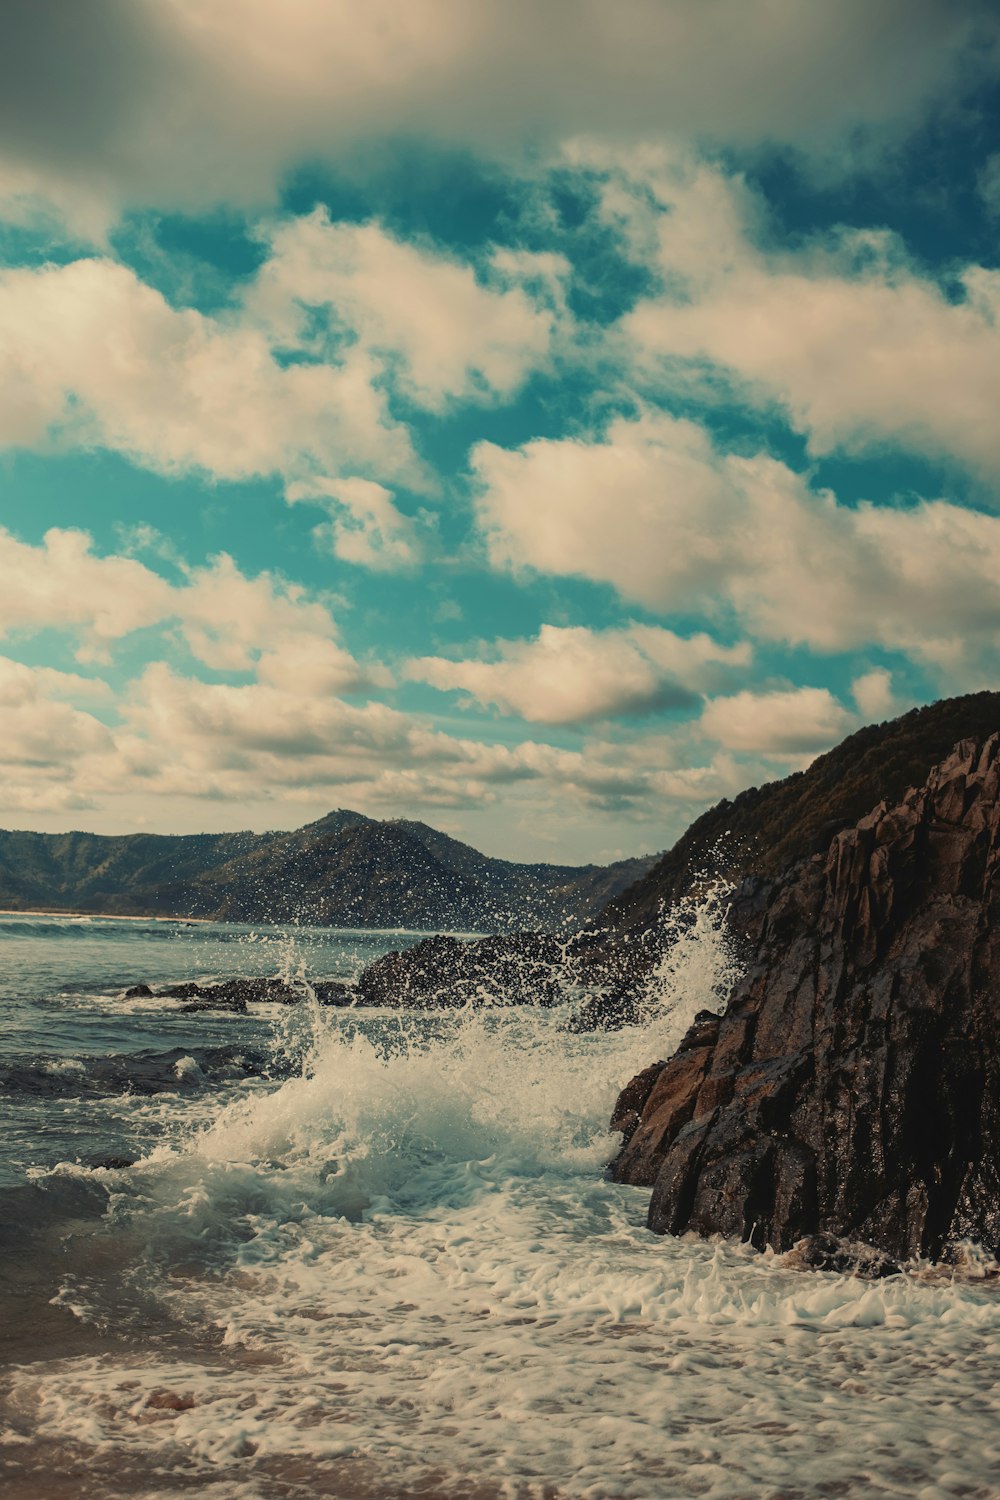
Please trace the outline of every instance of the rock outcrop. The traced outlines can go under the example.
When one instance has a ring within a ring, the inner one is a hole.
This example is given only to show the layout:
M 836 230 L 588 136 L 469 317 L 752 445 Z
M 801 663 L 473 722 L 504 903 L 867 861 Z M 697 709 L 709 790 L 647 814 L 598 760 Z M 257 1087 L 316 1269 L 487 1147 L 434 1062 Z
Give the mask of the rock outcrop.
M 961 742 L 922 785 L 835 835 L 825 852 L 800 860 L 772 882 L 746 881 L 732 902 L 731 923 L 747 944 L 749 963 L 722 1016 L 701 1015 L 674 1057 L 638 1076 L 623 1093 L 614 1120 L 626 1138 L 613 1173 L 619 1181 L 653 1185 L 648 1224 L 656 1232 L 720 1233 L 785 1250 L 807 1235 L 835 1236 L 877 1247 L 891 1257 L 938 1256 L 966 1238 L 1000 1254 L 1000 895 L 995 877 L 1000 859 L 1000 734 Z
M 321 1005 L 346 1006 L 355 1002 L 355 992 L 351 987 L 337 980 L 317 980 L 306 989 L 302 984 L 273 977 L 247 977 L 229 979 L 216 983 L 202 984 L 196 981 L 183 982 L 154 990 L 145 983 L 135 984 L 123 992 L 122 999 L 168 999 L 186 1002 L 183 1011 L 231 1011 L 235 1013 L 246 1013 L 248 1003 L 297 1004 L 304 1000 L 310 992 Z
M 357 1004 L 368 1006 L 393 1006 L 431 1009 L 525 1004 L 551 1006 L 561 997 L 561 946 L 555 938 L 542 932 L 498 935 L 467 942 L 444 933 L 425 939 L 405 950 L 389 952 L 371 964 L 362 973 L 357 984 Z

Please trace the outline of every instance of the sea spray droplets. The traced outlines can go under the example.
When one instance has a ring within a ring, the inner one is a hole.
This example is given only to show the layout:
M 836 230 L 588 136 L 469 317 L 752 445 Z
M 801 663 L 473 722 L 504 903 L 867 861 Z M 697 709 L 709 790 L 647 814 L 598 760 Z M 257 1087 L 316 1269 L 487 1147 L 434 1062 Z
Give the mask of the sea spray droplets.
M 698 897 L 687 896 L 661 913 L 660 957 L 643 988 L 639 1000 L 641 1021 L 649 1031 L 668 1026 L 667 1034 L 674 1046 L 701 1008 L 720 1012 L 741 972 L 741 964 L 735 944 L 725 923 L 733 886 L 723 881 L 712 881 Z
M 845 1278 L 792 1272 L 743 1248 L 652 1239 L 643 1227 L 647 1194 L 601 1180 L 611 1101 L 638 1064 L 669 1053 L 699 1009 L 719 1007 L 731 962 L 718 899 L 679 922 L 675 942 L 643 996 L 643 1025 L 583 1036 L 565 1031 L 566 1007 L 398 1014 L 300 1009 L 314 1027 L 303 1070 L 280 1086 L 250 1085 L 207 1126 L 152 1157 L 136 1172 L 148 1195 L 133 1228 L 159 1251 L 168 1228 L 179 1237 L 172 1275 L 148 1278 L 175 1327 L 192 1328 L 193 1348 L 76 1361 L 23 1375 L 22 1397 L 52 1439 L 148 1453 L 169 1472 L 180 1460 L 213 1479 L 244 1477 L 271 1500 L 286 1460 L 303 1490 L 349 1489 L 356 1453 L 390 1494 L 402 1475 L 416 1493 L 431 1468 L 440 1476 L 430 1492 L 466 1493 L 465 1481 L 486 1479 L 508 1497 L 706 1495 L 911 1493 L 914 1474 L 943 1492 L 985 1500 L 998 1456 L 989 1369 L 1000 1343 L 1000 1303 L 985 1289 L 898 1280 L 873 1287 Z M 182 1394 L 176 1408 L 155 1403 L 163 1389 Z M 206 1325 L 222 1343 L 196 1344 Z
M 724 925 L 724 893 L 714 889 L 704 901 L 673 915 L 666 955 L 641 997 L 645 1024 L 615 1032 L 571 1036 L 563 1025 L 578 996 L 545 1010 L 522 1006 L 425 1013 L 330 1012 L 314 1003 L 300 948 L 292 940 L 282 952 L 283 978 L 301 984 L 305 999 L 288 1011 L 289 1031 L 279 1028 L 279 1046 L 299 1059 L 297 1075 L 274 1090 L 252 1093 L 228 1106 L 170 1165 L 175 1186 L 187 1175 L 212 1179 L 232 1214 L 248 1191 L 256 1216 L 262 1198 L 272 1194 L 275 1214 L 284 1218 L 294 1203 L 321 1214 L 343 1213 L 355 1220 L 366 1205 L 405 1206 L 455 1202 L 485 1189 L 467 1167 L 488 1162 L 488 1177 L 534 1175 L 553 1170 L 597 1179 L 618 1141 L 607 1132 L 617 1088 L 649 1057 L 669 1055 L 699 1009 L 717 1006 L 734 962 Z M 169 1212 L 170 1193 L 157 1195 Z

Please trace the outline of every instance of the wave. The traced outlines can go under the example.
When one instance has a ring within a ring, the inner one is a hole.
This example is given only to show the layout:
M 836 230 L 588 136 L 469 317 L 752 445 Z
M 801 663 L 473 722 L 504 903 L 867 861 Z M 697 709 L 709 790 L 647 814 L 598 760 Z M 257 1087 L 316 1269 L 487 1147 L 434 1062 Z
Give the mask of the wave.
M 422 1493 L 654 1500 L 668 1493 L 726 1500 L 753 1493 L 901 1493 L 912 1481 L 985 1500 L 994 1479 L 996 1400 L 990 1374 L 1000 1350 L 1000 1301 L 986 1285 L 903 1275 L 874 1285 L 833 1273 L 805 1273 L 741 1246 L 655 1239 L 644 1229 L 645 1192 L 605 1181 L 601 1171 L 616 1145 L 606 1126 L 618 1087 L 640 1067 L 671 1052 L 698 1010 L 719 1008 L 734 967 L 717 900 L 687 913 L 642 999 L 640 1026 L 580 1036 L 565 1028 L 572 1006 L 365 1016 L 304 1003 L 284 1015 L 275 1055 L 292 1074 L 279 1083 L 238 1085 L 202 1124 L 167 1138 L 130 1170 L 108 1174 L 107 1236 L 135 1257 L 125 1276 L 65 1275 L 56 1302 L 84 1325 L 136 1324 L 131 1345 L 19 1372 L 11 1396 L 15 1433 L 156 1470 L 277 1495 L 296 1485 L 315 1493 L 397 1494 Z M 150 1327 L 170 1328 L 172 1341 L 150 1350 Z
M 246 1078 L 282 1076 L 281 1060 L 269 1049 L 237 1044 L 229 1046 L 151 1050 L 101 1057 L 55 1057 L 22 1059 L 0 1064 L 0 1093 L 48 1098 L 84 1094 L 143 1096 L 187 1088 L 228 1085 Z

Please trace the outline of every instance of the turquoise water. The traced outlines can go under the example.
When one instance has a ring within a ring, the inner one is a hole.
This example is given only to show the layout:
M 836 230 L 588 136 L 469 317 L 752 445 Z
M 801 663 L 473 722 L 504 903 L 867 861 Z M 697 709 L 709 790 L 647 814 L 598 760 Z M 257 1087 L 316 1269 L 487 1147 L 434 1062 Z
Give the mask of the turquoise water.
M 125 1000 L 124 991 L 142 982 L 154 988 L 185 981 L 305 973 L 314 978 L 349 980 L 381 953 L 410 944 L 425 934 L 101 918 L 0 915 L 0 1082 L 4 1128 L 0 1136 L 0 1188 L 25 1181 L 29 1171 L 58 1163 L 140 1153 L 163 1128 L 163 1119 L 128 1106 L 132 1095 L 171 1081 L 171 1054 L 239 1048 L 247 1052 L 246 1074 L 263 1071 L 274 1077 L 288 1071 L 289 1018 L 282 1007 L 253 1007 L 247 1016 L 208 1012 L 188 1014 L 173 1000 Z M 123 1060 L 116 1079 L 94 1079 L 94 1061 L 112 1056 Z M 198 1092 L 196 1075 L 190 1072 L 165 1090 L 183 1098 Z
M 715 1004 L 732 959 L 712 912 L 685 929 L 651 988 L 643 1024 L 615 1034 L 572 1035 L 558 1006 L 427 1015 L 317 1007 L 309 980 L 348 977 L 373 956 L 419 935 L 237 928 L 96 920 L 0 918 L 2 996 L 0 1250 L 0 1488 L 5 1500 L 307 1500 L 399 1500 L 415 1496 L 470 1500 L 826 1500 L 829 1496 L 995 1500 L 1000 1461 L 1000 1299 L 971 1256 L 961 1276 L 924 1266 L 877 1284 L 799 1269 L 736 1244 L 655 1238 L 644 1228 L 648 1191 L 610 1184 L 603 1172 L 616 1144 L 605 1128 L 618 1088 L 651 1059 L 669 1055 L 697 1010 Z M 299 1005 L 252 1007 L 248 1015 L 183 1014 L 175 1001 L 122 998 L 129 984 L 281 973 L 302 987 Z

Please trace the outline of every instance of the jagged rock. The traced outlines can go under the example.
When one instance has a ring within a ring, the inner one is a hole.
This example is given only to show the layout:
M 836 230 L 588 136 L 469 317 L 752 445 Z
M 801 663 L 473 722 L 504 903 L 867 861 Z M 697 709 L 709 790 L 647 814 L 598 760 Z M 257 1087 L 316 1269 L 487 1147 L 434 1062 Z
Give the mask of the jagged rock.
M 949 1243 L 968 1238 L 1000 1253 L 1000 921 L 1000 734 L 984 742 L 966 741 L 893 808 L 882 803 L 853 827 L 835 834 L 825 853 L 803 859 L 765 887 L 759 884 L 735 899 L 730 918 L 753 956 L 721 1019 L 700 1019 L 651 1087 L 638 1123 L 613 1169 L 619 1181 L 654 1184 L 648 1222 L 656 1232 L 716 1232 L 787 1250 L 807 1235 L 828 1234 L 877 1247 L 891 1257 L 939 1256 Z
M 623 1135 L 623 1144 L 627 1144 L 636 1129 L 649 1096 L 658 1079 L 667 1065 L 664 1060 L 651 1065 L 634 1077 L 619 1096 L 609 1126 L 610 1131 L 621 1131 Z
M 808 1236 L 797 1242 L 784 1258 L 784 1264 L 792 1268 L 815 1269 L 853 1275 L 866 1279 L 881 1279 L 901 1273 L 901 1266 L 891 1258 L 863 1243 L 849 1241 L 830 1234 L 817 1234 Z
M 641 1008 L 634 993 L 623 987 L 617 987 L 611 990 L 601 992 L 586 998 L 566 1021 L 565 1030 L 571 1033 L 580 1034 L 588 1032 L 618 1030 L 626 1026 L 637 1024 L 641 1018 Z
M 445 935 L 428 938 L 405 950 L 388 953 L 366 968 L 357 982 L 358 1003 L 370 1006 L 396 1006 L 425 1008 L 528 1004 L 551 1006 L 562 994 L 559 975 L 563 954 L 558 940 L 544 933 L 516 933 L 468 941 Z
M 356 991 L 350 986 L 343 982 L 331 980 L 313 982 L 312 989 L 317 1001 L 324 1006 L 348 1006 L 354 1003 L 356 999 Z
M 203 998 L 205 992 L 200 985 L 194 982 L 185 982 L 162 988 L 154 992 L 150 991 L 157 998 L 166 998 L 189 1001 Z
M 193 981 L 183 982 L 154 990 L 144 984 L 135 985 L 124 992 L 123 998 L 145 998 L 172 999 L 187 1002 L 182 1008 L 182 1013 L 190 1014 L 214 1010 L 225 1010 L 243 1014 L 251 1003 L 296 1004 L 306 998 L 308 991 L 301 983 L 289 983 L 277 977 L 231 978 L 211 985 Z M 336 980 L 319 980 L 310 987 L 317 1001 L 323 1006 L 342 1006 L 354 1004 L 357 992 L 346 983 Z
M 223 1011 L 238 1014 L 245 1014 L 247 1010 L 247 1002 L 241 998 L 204 997 L 184 1004 L 181 1008 L 181 1014 L 192 1014 Z
M 610 901 L 598 918 L 600 926 L 621 934 L 655 932 L 661 910 L 693 892 L 708 872 L 736 881 L 749 874 L 775 878 L 795 860 L 826 851 L 835 833 L 854 824 L 882 799 L 895 806 L 911 786 L 920 786 L 960 739 L 985 739 L 1000 726 L 1000 692 L 979 692 L 917 708 L 892 721 L 863 728 L 811 764 L 808 769 L 760 787 L 749 788 L 731 801 L 724 799 L 699 817 L 652 869 Z

